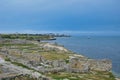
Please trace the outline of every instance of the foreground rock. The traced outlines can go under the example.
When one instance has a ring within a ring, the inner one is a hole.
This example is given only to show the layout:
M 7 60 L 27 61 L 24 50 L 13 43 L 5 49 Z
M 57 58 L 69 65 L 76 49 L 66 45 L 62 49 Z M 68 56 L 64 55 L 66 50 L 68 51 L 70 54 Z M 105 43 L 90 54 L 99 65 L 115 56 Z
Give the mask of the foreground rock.
M 101 60 L 87 59 L 73 58 L 70 60 L 69 69 L 68 71 L 71 72 L 79 72 L 77 73 L 83 72 L 96 71 L 110 71 L 112 67 L 112 64 L 110 60 L 104 60 L 106 59 Z
M 41 79 L 42 80 L 43 78 L 47 78 L 46 79 L 48 78 L 44 76 L 38 72 L 37 71 L 24 68 L 23 67 L 12 64 L 9 62 L 4 61 L 6 62 L 2 63 L 4 62 L 0 63 L 1 67 L 0 67 L 2 70 L 1 69 L 2 74 L 0 74 L 0 80 L 5 80 L 3 79 L 8 80 L 14 80 L 12 79 L 16 80 L 16 78 L 21 78 L 19 77 L 23 78 L 21 77 L 25 78 L 25 77 L 32 80 L 32 79 L 37 80 Z

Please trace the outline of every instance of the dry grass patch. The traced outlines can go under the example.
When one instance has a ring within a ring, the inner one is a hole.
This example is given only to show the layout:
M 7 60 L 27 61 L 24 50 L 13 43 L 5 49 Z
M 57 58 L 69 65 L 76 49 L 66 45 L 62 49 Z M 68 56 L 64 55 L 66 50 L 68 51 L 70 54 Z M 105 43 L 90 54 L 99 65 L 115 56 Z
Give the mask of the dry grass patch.
M 61 60 L 68 59 L 69 58 L 69 54 L 67 53 L 58 53 L 54 51 L 51 51 L 47 52 L 43 52 L 39 54 L 45 58 L 45 59 L 50 60 L 60 60 L 63 59 Z

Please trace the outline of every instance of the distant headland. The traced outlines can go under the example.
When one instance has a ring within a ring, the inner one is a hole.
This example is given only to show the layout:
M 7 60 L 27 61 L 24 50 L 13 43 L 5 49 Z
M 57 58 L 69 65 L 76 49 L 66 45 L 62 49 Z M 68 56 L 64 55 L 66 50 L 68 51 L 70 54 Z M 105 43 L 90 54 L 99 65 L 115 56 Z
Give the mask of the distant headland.
M 45 34 L 25 34 L 15 33 L 13 34 L 0 34 L 0 38 L 7 39 L 20 39 L 33 40 L 39 40 L 37 41 L 44 40 L 56 40 L 56 37 L 72 37 L 70 35 L 60 34 L 49 33 Z

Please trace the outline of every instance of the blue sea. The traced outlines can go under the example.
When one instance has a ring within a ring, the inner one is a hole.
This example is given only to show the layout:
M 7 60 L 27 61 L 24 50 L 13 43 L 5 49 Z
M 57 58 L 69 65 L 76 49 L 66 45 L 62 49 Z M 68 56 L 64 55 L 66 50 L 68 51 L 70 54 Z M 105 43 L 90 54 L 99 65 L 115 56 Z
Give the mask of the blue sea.
M 115 76 L 120 77 L 120 36 L 71 36 L 73 37 L 68 37 L 56 38 L 58 39 L 52 42 L 56 42 L 61 45 L 65 45 L 63 46 L 70 50 L 77 53 L 77 54 L 81 54 L 90 58 L 99 59 L 105 59 L 103 58 L 111 59 L 112 61 L 113 66 L 112 71 L 113 72 Z

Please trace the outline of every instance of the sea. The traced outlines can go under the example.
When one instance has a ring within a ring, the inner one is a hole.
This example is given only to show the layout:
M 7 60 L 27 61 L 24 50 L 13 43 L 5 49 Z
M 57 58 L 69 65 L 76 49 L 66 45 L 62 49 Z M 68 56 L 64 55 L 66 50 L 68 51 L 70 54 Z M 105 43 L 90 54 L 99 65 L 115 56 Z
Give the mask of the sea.
M 53 41 L 51 41 L 49 42 L 56 43 L 57 43 L 64 46 L 66 48 L 78 54 L 81 54 L 90 58 L 97 59 L 108 59 L 112 60 L 112 70 L 113 74 L 117 77 L 120 77 L 120 36 L 85 36 L 87 35 L 83 36 L 77 36 L 79 35 L 75 36 L 75 35 L 71 37 L 60 37 Z

